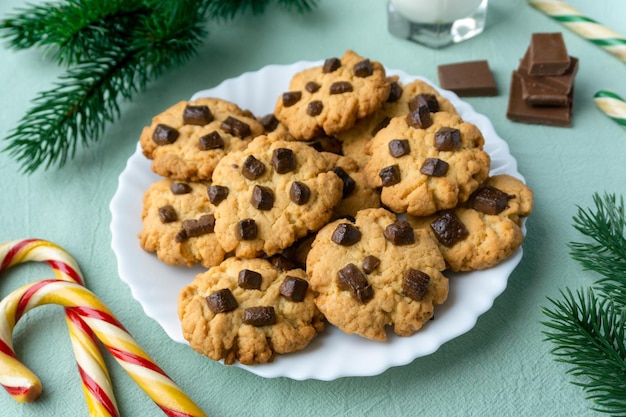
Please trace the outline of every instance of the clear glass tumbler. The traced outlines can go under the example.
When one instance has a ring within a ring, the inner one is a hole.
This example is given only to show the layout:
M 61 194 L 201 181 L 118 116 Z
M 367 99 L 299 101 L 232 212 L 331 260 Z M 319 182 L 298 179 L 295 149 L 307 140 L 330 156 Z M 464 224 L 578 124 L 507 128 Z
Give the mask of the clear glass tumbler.
M 406 39 L 434 48 L 439 48 L 472 38 L 483 32 L 486 23 L 488 0 L 388 0 L 388 31 L 395 36 Z

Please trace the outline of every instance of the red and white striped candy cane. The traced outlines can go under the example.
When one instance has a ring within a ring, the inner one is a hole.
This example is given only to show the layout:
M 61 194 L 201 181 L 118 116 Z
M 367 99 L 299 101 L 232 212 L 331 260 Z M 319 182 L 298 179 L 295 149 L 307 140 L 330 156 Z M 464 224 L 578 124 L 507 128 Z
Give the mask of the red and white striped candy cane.
M 91 329 L 74 313 L 66 308 L 66 320 L 90 416 L 97 417 L 120 417 L 106 365 L 103 359 L 97 339 Z M 84 278 L 76 261 L 66 250 L 51 242 L 40 239 L 21 239 L 0 244 L 0 273 L 18 264 L 31 261 L 46 263 L 51 267 L 57 279 L 84 285 Z M 31 402 L 37 399 L 41 393 L 42 387 L 39 378 L 18 360 L 13 349 L 10 335 L 3 333 L 0 337 L 0 383 L 17 402 Z
M 64 306 L 70 313 L 70 319 L 80 319 L 91 329 L 103 345 L 130 376 L 168 417 L 206 417 L 205 413 L 180 389 L 137 343 L 103 302 L 94 294 L 83 286 L 75 283 L 52 279 L 34 282 L 15 290 L 0 302 L 0 335 L 8 335 L 10 340 L 12 330 L 19 319 L 29 311 L 41 305 L 56 304 Z

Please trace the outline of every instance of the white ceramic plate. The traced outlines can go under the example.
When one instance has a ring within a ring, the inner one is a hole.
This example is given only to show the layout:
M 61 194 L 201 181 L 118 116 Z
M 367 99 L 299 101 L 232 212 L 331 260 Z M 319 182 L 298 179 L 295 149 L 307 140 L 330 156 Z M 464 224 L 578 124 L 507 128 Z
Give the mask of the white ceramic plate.
M 384 343 L 370 341 L 357 336 L 346 335 L 331 325 L 303 351 L 286 355 L 278 355 L 273 363 L 253 366 L 236 365 L 262 377 L 286 377 L 298 380 L 310 379 L 331 380 L 341 377 L 378 375 L 391 367 L 407 364 L 416 358 L 431 354 L 444 343 L 470 330 L 480 315 L 490 309 L 496 297 L 504 291 L 509 276 L 522 258 L 521 247 L 512 257 L 495 267 L 485 271 L 459 274 L 446 274 L 450 279 L 449 299 L 435 309 L 435 319 L 426 324 L 422 330 L 409 337 L 392 336 Z M 157 321 L 175 342 L 187 343 L 183 338 L 177 314 L 177 296 L 182 287 L 189 283 L 202 268 L 171 267 L 163 264 L 152 254 L 147 253 L 140 248 L 137 237 L 141 229 L 142 196 L 149 186 L 160 178 L 150 170 L 151 163 L 142 155 L 139 145 L 119 178 L 119 187 L 110 204 L 111 214 L 112 247 L 117 257 L 120 278 L 128 284 L 133 296 L 142 306 L 147 315 Z M 214 88 L 198 92 L 192 98 L 211 96 L 229 100 L 261 116 L 272 112 L 277 98 L 283 92 L 288 90 L 288 82 L 294 73 L 322 62 L 299 62 L 294 64 L 281 66 L 271 65 L 223 82 Z M 492 158 L 492 174 L 506 173 L 524 179 L 517 171 L 516 161 L 510 154 L 508 146 L 495 132 L 489 120 L 449 91 L 441 91 L 442 95 L 450 100 L 464 119 L 477 125 L 485 137 L 485 148 Z M 411 76 L 402 71 L 388 70 L 388 74 L 396 74 L 405 83 L 421 77 Z

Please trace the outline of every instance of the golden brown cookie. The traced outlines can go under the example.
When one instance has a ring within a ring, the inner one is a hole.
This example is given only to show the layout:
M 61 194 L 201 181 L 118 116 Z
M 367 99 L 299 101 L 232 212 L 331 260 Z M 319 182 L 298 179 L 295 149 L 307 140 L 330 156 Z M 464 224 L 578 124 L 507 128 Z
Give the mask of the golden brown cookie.
M 471 194 L 488 177 L 490 166 L 490 157 L 483 149 L 484 139 L 480 131 L 475 125 L 463 121 L 459 115 L 443 112 L 431 113 L 427 107 L 423 106 L 403 117 L 397 117 L 391 120 L 388 126 L 380 130 L 371 141 L 370 148 L 372 156 L 364 169 L 371 187 L 381 187 L 381 202 L 396 213 L 406 213 L 418 216 L 428 215 L 440 210 L 450 209 L 467 200 Z
M 271 362 L 276 354 L 284 354 L 304 349 L 324 327 L 323 317 L 315 305 L 313 292 L 309 287 L 307 275 L 301 268 L 283 272 L 276 268 L 267 260 L 262 258 L 252 259 L 229 258 L 221 264 L 199 275 L 181 291 L 178 300 L 178 312 L 182 325 L 183 335 L 193 349 L 215 360 L 224 359 L 224 364 L 231 364 L 236 361 L 248 365 Z
M 274 114 L 288 129 L 296 139 L 307 140 L 324 135 L 332 135 L 353 126 L 357 119 L 364 118 L 380 108 L 389 95 L 390 85 L 385 76 L 385 70 L 380 63 L 360 56 L 349 49 L 341 58 L 328 58 L 323 65 L 306 69 L 294 75 L 289 84 L 289 91 L 283 93 L 275 105 Z
M 468 202 L 459 208 L 423 218 L 408 217 L 409 222 L 416 227 L 430 230 L 437 239 L 441 251 L 450 270 L 455 271 L 468 271 L 485 269 L 496 265 L 511 255 L 521 244 L 524 238 L 521 221 L 533 211 L 533 193 L 523 182 L 509 175 L 501 174 L 489 178 L 472 196 Z
M 215 231 L 226 252 L 234 251 L 239 257 L 256 257 L 263 254 L 272 255 L 280 252 L 311 231 L 316 231 L 330 220 L 334 207 L 342 197 L 343 182 L 335 173 L 329 170 L 327 160 L 322 154 L 303 142 L 282 140 L 263 135 L 254 139 L 245 150 L 230 153 L 221 160 L 214 173 L 210 190 L 221 191 L 220 200 L 211 199 L 216 205 L 215 214 L 216 222 Z
M 210 180 L 214 169 L 221 158 L 229 152 L 244 149 L 250 140 L 264 132 L 263 125 L 249 112 L 241 109 L 235 104 L 218 98 L 201 98 L 192 102 L 184 101 L 179 102 L 153 118 L 151 125 L 144 128 L 140 138 L 143 153 L 148 159 L 152 159 L 152 170 L 159 175 L 176 179 L 192 181 Z
M 413 229 L 406 221 L 401 221 L 392 213 L 382 208 L 358 211 L 354 222 L 344 219 L 330 223 L 318 232 L 307 258 L 307 273 L 313 290 L 319 293 L 315 302 L 329 322 L 349 334 L 356 334 L 372 340 L 381 341 L 387 339 L 386 328 L 391 325 L 397 335 L 408 336 L 419 330 L 433 315 L 434 306 L 445 302 L 448 292 L 448 280 L 441 272 L 445 267 L 445 262 L 432 235 L 426 230 Z
M 361 166 L 364 166 L 369 158 L 369 141 L 377 132 L 388 124 L 392 118 L 406 115 L 422 103 L 427 103 L 432 113 L 440 111 L 456 114 L 454 106 L 433 87 L 424 81 L 418 79 L 404 85 L 394 77 L 390 77 L 391 88 L 389 96 L 380 109 L 371 115 L 359 121 L 351 128 L 336 135 L 343 145 L 343 154 L 357 160 Z
M 199 263 L 206 267 L 210 267 L 218 264 L 225 258 L 225 253 L 213 231 L 215 218 L 213 214 L 214 208 L 210 203 L 207 194 L 207 183 L 180 182 L 169 179 L 162 179 L 152 184 L 144 195 L 142 217 L 143 227 L 138 236 L 141 248 L 149 252 L 155 252 L 160 260 L 169 265 L 181 265 L 192 266 Z

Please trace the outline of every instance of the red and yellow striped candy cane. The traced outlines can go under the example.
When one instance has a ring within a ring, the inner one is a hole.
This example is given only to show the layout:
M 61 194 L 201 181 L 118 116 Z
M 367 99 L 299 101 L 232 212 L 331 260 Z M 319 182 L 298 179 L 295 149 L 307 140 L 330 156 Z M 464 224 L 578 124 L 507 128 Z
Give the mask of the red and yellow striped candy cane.
M 108 372 L 95 336 L 89 327 L 77 316 L 66 309 L 66 319 L 88 408 L 90 416 L 107 417 L 120 417 Z M 76 261 L 66 250 L 51 242 L 40 239 L 21 239 L 0 244 L 0 273 L 18 264 L 31 261 L 46 263 L 51 267 L 57 279 L 84 285 L 84 278 Z M 39 378 L 18 360 L 12 348 L 11 339 L 8 334 L 0 334 L 0 383 L 17 402 L 31 402 L 37 399 L 41 393 L 42 387 Z
M 29 311 L 38 306 L 50 304 L 60 304 L 70 311 L 70 319 L 82 320 L 94 333 L 100 341 L 127 373 L 158 406 L 169 417 L 207 417 L 204 413 L 166 374 L 137 343 L 102 301 L 93 293 L 81 285 L 75 283 L 52 279 L 34 282 L 15 290 L 0 303 L 0 335 L 8 335 L 10 344 L 11 331 L 19 319 Z

